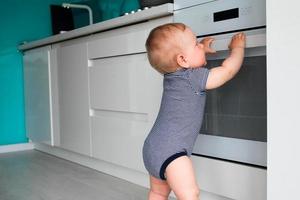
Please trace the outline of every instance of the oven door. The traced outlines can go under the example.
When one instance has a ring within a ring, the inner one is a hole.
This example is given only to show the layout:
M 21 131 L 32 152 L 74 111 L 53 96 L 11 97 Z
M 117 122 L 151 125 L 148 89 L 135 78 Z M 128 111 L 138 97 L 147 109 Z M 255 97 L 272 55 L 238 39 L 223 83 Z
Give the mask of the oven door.
M 247 41 L 244 62 L 238 74 L 231 80 L 219 88 L 212 90 L 206 91 L 207 96 L 205 112 L 202 127 L 199 135 L 195 144 L 193 154 L 203 156 L 217 158 L 256 166 L 267 167 L 267 122 L 266 89 L 266 29 L 258 29 L 256 30 L 246 31 Z M 207 68 L 220 66 L 229 53 L 228 49 L 228 45 L 234 32 L 229 34 L 219 35 L 213 36 L 215 40 L 212 46 L 218 53 L 208 57 L 208 61 Z

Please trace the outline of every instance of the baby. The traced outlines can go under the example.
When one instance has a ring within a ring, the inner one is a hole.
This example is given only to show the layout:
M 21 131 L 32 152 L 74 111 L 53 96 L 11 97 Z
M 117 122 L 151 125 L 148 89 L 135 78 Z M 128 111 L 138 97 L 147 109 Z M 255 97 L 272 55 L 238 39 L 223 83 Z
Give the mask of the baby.
M 210 69 L 204 68 L 206 64 L 206 53 L 216 53 L 210 46 L 214 38 L 205 38 L 199 43 L 190 28 L 183 24 L 179 23 L 170 23 L 154 28 L 150 33 L 146 42 L 146 47 L 150 64 L 159 72 L 163 74 L 164 78 L 163 85 L 163 94 L 159 113 L 155 122 L 151 130 L 144 143 L 143 150 L 143 158 L 145 167 L 149 173 L 150 177 L 150 183 L 149 200 L 167 200 L 170 192 L 172 189 L 179 200 L 199 200 L 199 188 L 196 181 L 194 169 L 190 158 L 194 144 L 201 127 L 205 104 L 206 94 L 205 90 L 217 88 L 222 85 L 234 77 L 239 70 L 243 62 L 245 43 L 245 35 L 241 33 L 234 35 L 229 45 L 230 53 L 229 57 L 225 59 L 221 66 Z

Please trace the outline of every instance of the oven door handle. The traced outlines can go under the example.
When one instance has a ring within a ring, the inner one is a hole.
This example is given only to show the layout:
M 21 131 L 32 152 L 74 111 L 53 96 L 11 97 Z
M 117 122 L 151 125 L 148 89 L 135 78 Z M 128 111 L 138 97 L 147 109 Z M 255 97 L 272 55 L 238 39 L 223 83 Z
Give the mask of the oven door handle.
M 246 48 L 248 48 L 261 47 L 266 46 L 266 34 L 264 33 L 252 35 L 247 35 L 247 32 L 246 34 Z M 224 36 L 220 38 L 220 36 L 213 36 L 214 40 L 211 46 L 214 50 L 219 51 L 224 51 L 228 50 L 228 46 L 230 42 L 232 37 L 235 34 L 231 34 L 229 35 L 225 35 L 228 36 L 224 38 Z M 202 38 L 198 39 L 201 40 L 201 39 Z

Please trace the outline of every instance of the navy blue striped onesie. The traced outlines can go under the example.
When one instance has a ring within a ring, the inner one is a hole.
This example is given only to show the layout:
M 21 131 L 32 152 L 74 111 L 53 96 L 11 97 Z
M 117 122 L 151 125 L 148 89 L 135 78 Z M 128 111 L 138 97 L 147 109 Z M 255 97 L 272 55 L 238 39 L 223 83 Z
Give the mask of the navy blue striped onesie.
M 163 180 L 167 180 L 164 174 L 168 164 L 177 158 L 184 155 L 191 156 L 193 147 L 200 130 L 202 122 L 205 104 L 206 95 L 205 88 L 209 70 L 206 68 L 201 67 L 197 68 L 181 69 L 175 72 L 164 74 L 163 89 L 162 99 L 159 112 L 156 120 L 144 143 L 143 150 L 143 158 L 145 167 L 150 175 Z

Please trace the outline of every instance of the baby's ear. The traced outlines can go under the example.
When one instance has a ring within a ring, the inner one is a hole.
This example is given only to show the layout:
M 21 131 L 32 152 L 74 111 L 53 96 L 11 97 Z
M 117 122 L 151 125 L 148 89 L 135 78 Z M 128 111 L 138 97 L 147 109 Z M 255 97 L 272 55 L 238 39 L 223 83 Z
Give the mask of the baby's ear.
M 177 64 L 182 67 L 185 68 L 189 68 L 189 66 L 185 55 L 181 54 L 178 54 L 176 57 Z

